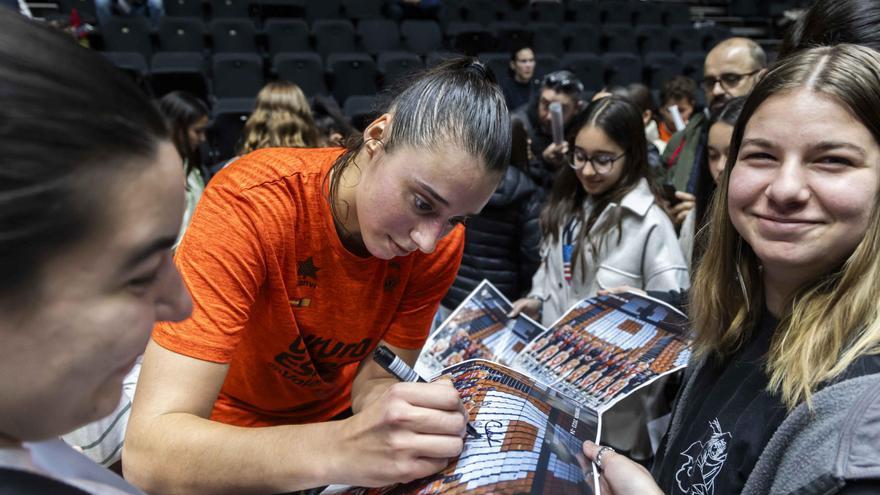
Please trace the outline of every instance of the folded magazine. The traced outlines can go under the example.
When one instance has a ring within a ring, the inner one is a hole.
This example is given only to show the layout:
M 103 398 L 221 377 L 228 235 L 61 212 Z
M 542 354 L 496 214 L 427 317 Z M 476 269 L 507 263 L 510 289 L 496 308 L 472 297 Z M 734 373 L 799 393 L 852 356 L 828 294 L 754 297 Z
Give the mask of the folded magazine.
M 425 378 L 450 375 L 481 438 L 466 438 L 462 454 L 437 474 L 405 484 L 379 488 L 348 488 L 342 493 L 355 494 L 583 494 L 598 493 L 596 473 L 581 452 L 583 440 L 601 441 L 601 415 L 633 392 L 685 366 L 690 356 L 686 315 L 659 300 L 631 293 L 613 294 L 588 298 L 574 305 L 548 329 L 526 316 L 507 317 L 512 304 L 489 282 L 484 280 L 428 339 L 414 369 Z

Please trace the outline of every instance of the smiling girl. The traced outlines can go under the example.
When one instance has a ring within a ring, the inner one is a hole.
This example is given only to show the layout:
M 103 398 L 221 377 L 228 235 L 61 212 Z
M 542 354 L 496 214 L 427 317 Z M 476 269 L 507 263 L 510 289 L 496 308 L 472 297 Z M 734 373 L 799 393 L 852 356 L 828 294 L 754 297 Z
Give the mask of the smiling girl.
M 880 109 L 880 54 L 863 47 L 843 44 L 802 51 L 776 65 L 748 96 L 733 132 L 727 163 L 710 211 L 710 231 L 707 249 L 697 269 L 691 299 L 695 333 L 694 352 L 666 439 L 661 445 L 652 478 L 641 467 L 606 449 L 602 457 L 604 492 L 619 495 L 658 493 L 677 494 L 708 493 L 722 494 L 815 493 L 856 495 L 880 492 L 880 445 L 877 441 L 877 426 L 880 422 L 880 259 L 877 254 L 880 237 L 880 126 L 876 117 Z M 587 442 L 583 451 L 594 461 L 599 454 L 597 445 Z
M 664 291 L 688 287 L 687 267 L 678 245 L 674 228 L 659 202 L 660 193 L 648 178 L 647 149 L 640 112 L 632 103 L 617 97 L 609 97 L 593 102 L 574 122 L 574 147 L 569 166 L 560 171 L 541 217 L 543 239 L 541 264 L 533 279 L 533 287 L 529 296 L 514 303 L 513 315 L 521 311 L 540 319 L 544 325 L 550 325 L 574 304 L 584 298 L 594 296 L 598 290 L 625 285 L 640 289 Z
M 463 251 L 463 219 L 482 210 L 503 176 L 511 145 L 509 118 L 501 92 L 484 68 L 468 58 L 447 62 L 417 78 L 395 98 L 387 112 L 368 125 L 358 143 L 348 149 L 264 148 L 241 158 L 222 171 L 209 185 L 176 255 L 176 263 L 193 295 L 194 317 L 182 323 L 157 325 L 146 353 L 124 452 L 126 476 L 152 493 L 196 492 L 275 493 L 338 483 L 373 486 L 409 480 L 436 472 L 461 451 L 465 420 L 457 393 L 449 382 L 428 384 L 398 383 L 368 356 L 382 342 L 412 365 L 426 337 L 435 311 L 455 276 Z

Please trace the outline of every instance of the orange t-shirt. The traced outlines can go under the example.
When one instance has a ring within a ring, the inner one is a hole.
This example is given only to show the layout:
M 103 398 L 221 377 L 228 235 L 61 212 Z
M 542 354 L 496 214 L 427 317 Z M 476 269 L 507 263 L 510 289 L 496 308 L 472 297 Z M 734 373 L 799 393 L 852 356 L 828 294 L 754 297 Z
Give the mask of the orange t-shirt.
M 264 426 L 325 421 L 349 408 L 351 387 L 359 362 L 368 357 L 380 340 L 401 348 L 418 349 L 424 344 L 435 311 L 455 277 L 463 252 L 464 228 L 458 227 L 439 243 L 433 254 L 416 253 L 387 261 L 372 257 L 361 258 L 346 250 L 337 236 L 326 195 L 328 170 L 341 153 L 341 149 L 263 149 L 240 158 L 215 177 L 205 191 L 174 259 L 195 304 L 191 318 L 179 323 L 158 323 L 152 337 L 162 347 L 187 356 L 230 365 L 211 419 L 241 426 Z

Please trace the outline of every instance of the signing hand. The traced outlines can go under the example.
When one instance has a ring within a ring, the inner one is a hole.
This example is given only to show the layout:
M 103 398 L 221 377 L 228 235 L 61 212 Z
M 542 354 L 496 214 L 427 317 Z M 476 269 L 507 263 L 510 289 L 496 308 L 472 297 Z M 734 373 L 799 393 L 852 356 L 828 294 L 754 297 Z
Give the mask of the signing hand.
M 367 404 L 361 412 L 343 421 L 340 433 L 343 444 L 339 452 L 338 463 L 334 467 L 341 483 L 373 487 L 414 480 L 438 472 L 462 452 L 467 417 L 458 393 L 449 379 L 442 379 L 432 383 L 397 383 L 388 388 L 382 397 Z

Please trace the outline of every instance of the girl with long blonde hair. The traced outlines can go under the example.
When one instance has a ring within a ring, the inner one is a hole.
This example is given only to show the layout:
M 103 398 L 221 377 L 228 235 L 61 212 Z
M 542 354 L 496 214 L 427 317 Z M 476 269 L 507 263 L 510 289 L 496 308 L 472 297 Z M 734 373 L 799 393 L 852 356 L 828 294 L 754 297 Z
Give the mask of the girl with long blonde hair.
M 646 471 L 621 456 L 587 442 L 584 453 L 602 467 L 608 493 L 793 493 L 876 493 L 880 485 L 880 444 L 876 441 L 880 416 L 880 248 L 880 121 L 880 54 L 864 47 L 844 44 L 807 50 L 780 62 L 759 83 L 747 99 L 733 133 L 726 167 L 710 212 L 710 229 L 706 251 L 698 268 L 691 292 L 695 352 L 665 441 L 658 453 L 651 479 Z
M 284 81 L 269 82 L 258 94 L 255 109 L 245 124 L 243 131 L 243 140 L 238 154 L 243 155 L 258 149 L 273 147 L 291 147 L 312 148 L 321 146 L 319 131 L 315 125 L 307 99 L 301 89 L 295 83 Z

